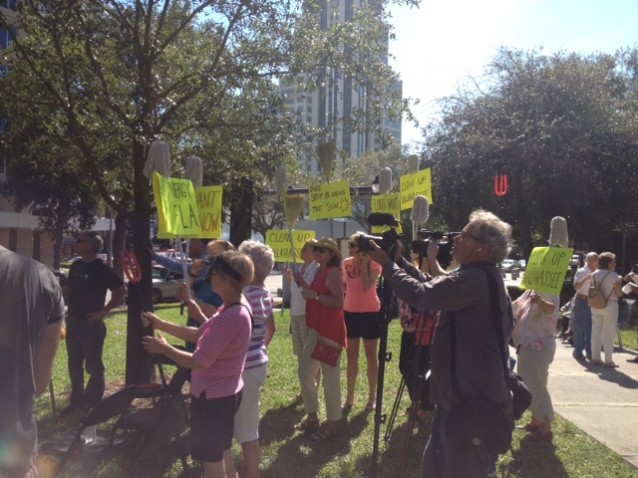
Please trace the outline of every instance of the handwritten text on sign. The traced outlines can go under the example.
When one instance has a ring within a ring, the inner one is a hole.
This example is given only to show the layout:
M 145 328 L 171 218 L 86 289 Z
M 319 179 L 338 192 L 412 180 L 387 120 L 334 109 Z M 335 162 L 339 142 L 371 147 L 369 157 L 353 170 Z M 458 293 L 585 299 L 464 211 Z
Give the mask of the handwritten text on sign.
M 194 236 L 200 238 L 220 238 L 222 235 L 222 220 L 221 216 L 222 208 L 222 186 L 206 186 L 204 187 L 196 188 L 196 196 L 200 214 L 201 234 Z
M 193 237 L 201 233 L 200 216 L 193 184 L 190 180 L 164 177 L 155 171 L 153 177 L 153 190 L 159 222 L 158 238 L 169 238 L 177 236 L 184 237 Z
M 388 213 L 393 215 L 395 219 L 400 219 L 401 205 L 401 198 L 400 193 L 391 193 L 393 194 L 375 195 L 371 196 L 371 211 L 374 213 Z M 371 233 L 375 234 L 383 232 L 391 228 L 388 226 L 371 226 Z M 400 222 L 396 229 L 398 233 L 402 233 L 402 230 Z
M 352 214 L 349 180 L 343 180 L 334 183 L 317 185 L 309 187 L 310 203 L 310 219 L 315 220 L 345 217 L 350 217 Z
M 266 234 L 266 244 L 270 246 L 274 252 L 276 262 L 292 262 L 293 259 L 291 249 L 290 232 L 283 230 L 269 230 Z M 296 230 L 292 232 L 293 241 L 295 248 L 296 263 L 303 263 L 301 256 L 301 250 L 305 242 L 309 239 L 315 239 L 315 231 L 307 230 Z
M 431 175 L 431 169 L 430 168 L 411 174 L 402 175 L 400 179 L 401 203 L 401 211 L 412 209 L 414 200 L 415 197 L 420 194 L 426 196 L 430 205 L 433 205 Z
M 524 289 L 531 289 L 540 292 L 544 292 L 555 295 L 560 295 L 573 251 L 571 248 L 545 247 L 538 247 L 533 249 L 527 262 L 526 270 L 520 287 Z

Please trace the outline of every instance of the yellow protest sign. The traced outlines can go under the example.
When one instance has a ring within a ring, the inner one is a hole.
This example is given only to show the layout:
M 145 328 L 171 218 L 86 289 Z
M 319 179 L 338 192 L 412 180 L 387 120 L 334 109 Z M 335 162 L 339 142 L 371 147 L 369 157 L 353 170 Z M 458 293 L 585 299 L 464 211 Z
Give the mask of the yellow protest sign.
M 351 217 L 352 211 L 349 180 L 342 180 L 334 183 L 317 185 L 309 187 L 310 205 L 310 219 L 315 220 L 345 217 Z
M 430 205 L 433 204 L 431 176 L 431 167 L 412 174 L 408 174 L 401 176 L 400 181 L 401 207 L 401 211 L 412 209 L 414 200 L 415 197 L 420 194 L 426 196 Z
M 202 238 L 218 238 L 222 237 L 222 200 L 223 186 L 206 186 L 195 189 L 200 218 L 201 229 L 201 233 L 193 237 Z
M 520 287 L 524 289 L 530 289 L 555 295 L 560 295 L 569 264 L 574 250 L 570 248 L 548 247 L 538 247 L 533 249 L 529 257 L 523 279 Z
M 201 233 L 200 216 L 193 184 L 190 180 L 163 177 L 160 173 L 153 172 L 153 189 L 154 197 L 157 207 L 158 223 L 158 238 L 171 238 L 176 236 L 185 237 L 192 237 Z
M 391 193 L 393 194 L 375 195 L 371 196 L 371 209 L 372 213 L 388 213 L 393 215 L 395 219 L 400 221 L 401 203 L 400 193 Z M 378 234 L 390 229 L 390 226 L 371 226 L 371 233 Z M 400 235 L 402 232 L 402 228 L 400 222 L 396 228 L 396 230 Z
M 266 234 L 266 244 L 273 249 L 275 257 L 275 262 L 292 262 L 293 259 L 291 249 L 290 233 L 286 230 L 269 230 Z M 293 230 L 292 235 L 295 248 L 295 257 L 297 263 L 303 263 L 301 256 L 301 250 L 305 242 L 309 239 L 315 238 L 315 231 L 307 230 Z

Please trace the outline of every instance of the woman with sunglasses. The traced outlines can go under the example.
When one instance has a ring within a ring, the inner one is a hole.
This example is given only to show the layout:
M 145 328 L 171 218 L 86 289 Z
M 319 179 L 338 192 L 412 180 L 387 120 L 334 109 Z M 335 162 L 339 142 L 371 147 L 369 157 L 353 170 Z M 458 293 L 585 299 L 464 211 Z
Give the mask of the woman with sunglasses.
M 381 331 L 378 318 L 378 313 L 380 309 L 380 301 L 376 291 L 376 286 L 381 270 L 381 266 L 359 250 L 358 244 L 360 239 L 360 233 L 355 233 L 349 239 L 349 244 L 350 257 L 345 259 L 343 263 L 343 279 L 345 291 L 344 312 L 348 340 L 347 363 L 347 394 L 344 406 L 344 411 L 349 412 L 354 403 L 356 382 L 358 374 L 359 354 L 361 339 L 363 339 L 364 348 L 367 366 L 368 390 L 368 399 L 364 410 L 369 411 L 374 410 L 377 384 L 378 368 L 378 346 Z
M 213 290 L 219 294 L 224 302 L 214 315 L 198 328 L 177 325 L 162 320 L 151 312 L 142 312 L 143 325 L 184 340 L 196 342 L 195 351 L 191 353 L 172 347 L 160 333 L 158 337 L 145 336 L 143 342 L 146 352 L 165 355 L 180 366 L 192 370 L 191 387 L 191 454 L 194 460 L 203 461 L 204 473 L 207 478 L 226 478 L 234 475 L 227 473 L 223 459 L 231 460 L 230 450 L 234 429 L 234 417 L 241 401 L 243 385 L 242 376 L 246 354 L 250 343 L 252 318 L 250 308 L 243 300 L 242 289 L 253 280 L 254 268 L 252 260 L 246 255 L 236 251 L 229 251 L 216 256 L 209 264 L 209 276 Z
M 346 331 L 343 316 L 343 287 L 340 264 L 342 256 L 334 239 L 323 237 L 313 247 L 318 268 L 314 280 L 302 293 L 306 303 L 306 323 L 310 330 L 301 356 L 299 374 L 302 390 L 302 397 L 307 417 L 294 428 L 304 431 L 313 431 L 312 438 L 316 440 L 330 439 L 336 432 L 336 426 L 342 415 L 341 400 L 339 355 L 334 366 L 312 357 L 318 342 L 330 348 L 340 350 L 347 345 Z M 327 420 L 319 427 L 318 408 L 318 388 L 315 375 L 320 367 L 322 371 Z

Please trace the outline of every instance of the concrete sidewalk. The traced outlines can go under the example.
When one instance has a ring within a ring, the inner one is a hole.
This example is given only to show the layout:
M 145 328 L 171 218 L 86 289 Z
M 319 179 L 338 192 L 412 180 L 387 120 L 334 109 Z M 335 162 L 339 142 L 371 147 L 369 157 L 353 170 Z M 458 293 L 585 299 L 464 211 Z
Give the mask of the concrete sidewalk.
M 601 366 L 594 366 L 587 362 L 580 362 L 572 357 L 573 347 L 561 343 L 560 339 L 556 339 L 557 345 L 555 358 L 549 369 L 549 389 L 555 411 L 570 422 L 610 448 L 638 468 L 638 364 L 626 362 L 637 355 L 634 351 L 616 349 L 612 358 L 619 368 L 611 369 Z

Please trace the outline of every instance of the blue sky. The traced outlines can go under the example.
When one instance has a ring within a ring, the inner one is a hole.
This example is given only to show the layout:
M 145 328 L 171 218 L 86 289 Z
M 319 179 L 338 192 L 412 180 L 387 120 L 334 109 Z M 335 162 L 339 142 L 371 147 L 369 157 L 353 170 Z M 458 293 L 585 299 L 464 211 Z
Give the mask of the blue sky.
M 437 114 L 437 98 L 450 95 L 470 76 L 480 78 L 484 67 L 494 56 L 500 46 L 529 50 L 542 48 L 544 52 L 549 54 L 562 50 L 582 53 L 607 52 L 612 53 L 621 48 L 638 46 L 638 0 L 422 0 L 421 8 L 393 7 L 390 11 L 396 40 L 390 42 L 391 65 L 402 76 L 404 97 L 420 98 L 420 103 L 412 109 L 420 123 L 425 123 Z M 403 127 L 403 145 L 412 145 L 421 139 L 419 130 L 404 122 Z

